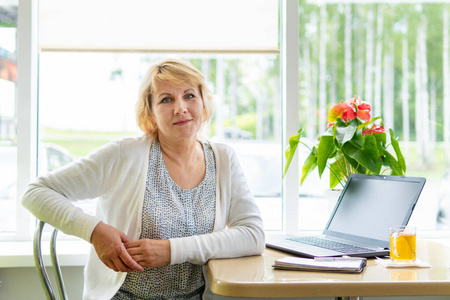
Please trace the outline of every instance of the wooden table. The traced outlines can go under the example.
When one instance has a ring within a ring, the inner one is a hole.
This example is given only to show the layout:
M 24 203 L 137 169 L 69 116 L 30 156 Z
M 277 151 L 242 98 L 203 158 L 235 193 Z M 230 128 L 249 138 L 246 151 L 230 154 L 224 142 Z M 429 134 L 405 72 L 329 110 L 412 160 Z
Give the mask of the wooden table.
M 374 260 L 370 259 L 364 271 L 360 274 L 345 274 L 333 273 L 274 270 L 272 266 L 276 259 L 290 255 L 286 253 L 270 249 L 266 249 L 262 256 L 212 260 L 207 264 L 209 282 L 211 290 L 214 294 L 232 297 L 259 297 L 263 298 L 280 297 L 336 297 L 336 299 L 360 299 L 364 296 L 410 296 L 450 295 L 450 248 L 439 243 L 420 239 L 417 246 L 417 255 L 420 260 L 430 263 L 431 268 L 385 268 L 377 264 Z

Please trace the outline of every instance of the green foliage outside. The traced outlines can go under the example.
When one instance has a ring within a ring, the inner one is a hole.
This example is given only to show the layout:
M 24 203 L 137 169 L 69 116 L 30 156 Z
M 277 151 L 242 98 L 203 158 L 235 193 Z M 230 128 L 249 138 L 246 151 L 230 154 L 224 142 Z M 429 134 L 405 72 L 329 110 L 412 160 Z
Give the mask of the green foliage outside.
M 69 130 L 47 129 L 41 131 L 41 137 L 40 141 L 44 143 L 50 143 L 58 145 L 64 148 L 74 157 L 80 157 L 85 156 L 94 150 L 102 146 L 111 141 L 120 139 L 129 136 L 135 136 L 137 133 L 110 132 L 90 131 L 77 131 Z
M 131 133 L 125 134 L 121 132 L 97 132 L 83 131 L 85 132 L 66 130 L 46 129 L 41 132 L 41 142 L 46 143 L 52 143 L 64 147 L 74 158 L 85 156 L 97 148 L 111 141 L 123 138 L 127 136 L 135 136 L 141 133 Z M 413 143 L 410 144 L 400 143 L 404 155 L 408 165 L 408 176 L 424 176 L 428 178 L 433 178 L 438 177 L 445 172 L 445 149 L 443 144 L 438 144 L 435 150 L 435 154 L 430 165 L 426 166 L 418 164 L 417 146 Z M 244 130 L 254 133 L 250 126 Z M 252 116 L 248 116 L 247 122 L 251 123 Z
M 392 53 L 392 64 L 393 80 L 393 92 L 394 130 L 402 140 L 404 139 L 401 91 L 403 80 L 408 81 L 410 141 L 415 141 L 417 137 L 415 125 L 415 118 L 417 114 L 415 102 L 423 99 L 416 99 L 416 81 L 415 77 L 418 48 L 421 44 L 418 38 L 418 33 L 421 27 L 425 28 L 426 40 L 426 55 L 429 101 L 431 106 L 431 97 L 434 93 L 436 109 L 436 141 L 442 141 L 443 137 L 443 86 L 448 83 L 443 83 L 443 14 L 445 10 L 450 11 L 450 4 L 444 2 L 426 3 L 394 3 L 359 2 L 347 4 L 343 3 L 330 3 L 326 5 L 326 77 L 327 111 L 334 104 L 332 100 L 338 101 L 358 94 L 364 102 L 368 100 L 364 97 L 366 93 L 367 47 L 367 35 L 368 29 L 372 29 L 373 36 L 371 48 L 373 52 L 373 67 L 375 67 L 378 36 L 378 22 L 382 21 L 381 48 L 381 83 L 380 87 L 382 107 L 384 102 L 384 82 L 385 55 Z M 320 60 L 321 6 L 311 1 L 300 0 L 299 11 L 301 21 L 299 26 L 300 38 L 300 96 L 302 109 L 310 104 L 308 97 L 314 99 L 318 92 L 318 86 L 312 87 L 313 92 L 306 93 L 304 85 L 306 79 L 304 71 L 305 64 L 318 71 Z M 351 64 L 353 95 L 345 95 L 345 82 L 346 54 L 345 39 L 346 19 L 351 15 Z M 408 74 L 403 74 L 402 58 L 403 54 L 403 41 L 407 41 Z M 299 127 L 305 127 L 306 117 L 306 109 L 300 112 L 302 122 Z M 309 58 L 305 56 L 305 46 L 309 49 Z M 373 17 L 373 22 L 368 21 L 371 13 Z M 375 70 L 372 79 L 374 85 Z M 316 110 L 320 109 L 316 101 Z M 321 79 L 309 78 L 313 81 Z M 430 121 L 430 127 L 434 124 Z
M 16 24 L 2 21 L 0 21 L 0 27 L 12 27 L 10 28 L 14 27 L 18 27 L 17 26 Z

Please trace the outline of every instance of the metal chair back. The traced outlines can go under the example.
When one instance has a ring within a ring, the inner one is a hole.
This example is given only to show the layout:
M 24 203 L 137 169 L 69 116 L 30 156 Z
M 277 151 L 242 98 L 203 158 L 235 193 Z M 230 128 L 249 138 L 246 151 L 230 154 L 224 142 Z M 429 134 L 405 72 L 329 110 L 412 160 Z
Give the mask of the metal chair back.
M 55 300 L 57 299 L 48 275 L 44 262 L 41 249 L 41 244 L 42 234 L 44 227 L 46 223 L 40 220 L 36 228 L 34 236 L 34 254 L 35 266 L 42 286 L 46 295 L 47 299 L 51 300 Z M 65 287 L 60 267 L 58 258 L 56 252 L 56 242 L 58 230 L 55 228 L 53 231 L 50 242 L 50 253 L 52 264 L 59 292 L 60 299 L 64 300 L 68 299 L 66 294 Z

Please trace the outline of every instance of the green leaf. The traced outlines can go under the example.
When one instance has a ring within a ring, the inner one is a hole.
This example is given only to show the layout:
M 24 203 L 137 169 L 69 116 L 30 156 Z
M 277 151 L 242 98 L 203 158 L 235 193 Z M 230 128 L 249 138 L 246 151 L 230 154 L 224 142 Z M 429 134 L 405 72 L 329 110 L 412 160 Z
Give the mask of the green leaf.
M 394 137 L 394 133 L 392 129 L 390 129 L 391 143 L 395 151 L 398 161 L 399 164 L 403 172 L 406 172 L 406 164 L 405 159 L 401 151 L 398 140 Z
M 357 129 L 357 123 L 356 119 L 353 119 L 348 125 L 342 122 L 337 122 L 336 127 L 336 140 L 342 145 L 343 145 L 348 141 L 352 139 Z
M 322 135 L 320 138 L 318 147 L 317 164 L 320 178 L 322 174 L 325 169 L 327 161 L 329 158 L 333 153 L 335 149 L 335 146 L 333 142 L 333 136 L 327 135 Z
M 374 135 L 376 139 L 378 144 L 383 148 L 381 149 L 384 149 L 386 144 L 386 133 L 371 133 L 371 135 Z
M 379 158 L 379 163 L 380 163 L 387 168 L 390 168 L 389 164 L 384 154 L 385 152 L 384 150 L 382 154 Z
M 286 165 L 284 170 L 283 179 L 286 174 L 292 160 L 294 156 L 298 145 L 300 141 L 300 138 L 303 132 L 303 128 L 299 129 L 298 134 L 294 135 L 289 138 L 289 145 L 286 150 L 285 152 L 286 160 Z
M 344 175 L 339 167 L 337 162 L 335 162 L 330 165 L 330 188 L 334 188 L 335 187 L 344 179 Z
M 357 130 L 352 139 L 351 138 L 351 143 L 352 143 L 357 147 L 362 148 L 364 145 L 364 141 L 362 135 L 362 130 Z
M 334 136 L 334 130 L 335 126 L 331 126 L 333 127 L 328 127 L 322 135 L 333 136 Z
M 385 157 L 390 169 L 392 170 L 392 175 L 400 176 L 404 176 L 404 173 L 399 163 L 389 152 L 385 151 Z
M 364 136 L 364 151 L 370 158 L 372 160 L 375 162 L 379 161 L 378 160 L 379 152 L 377 146 L 377 141 L 375 137 L 371 134 Z
M 306 159 L 302 168 L 302 174 L 300 182 L 300 186 L 303 182 L 307 177 L 317 166 L 317 157 L 314 152 L 314 148 L 313 150 L 308 156 Z
M 359 130 L 364 128 L 366 127 L 377 120 L 381 118 L 381 116 L 377 116 L 379 117 L 375 117 L 366 122 L 359 125 L 357 129 Z
M 355 160 L 361 165 L 363 166 L 371 172 L 375 174 L 377 173 L 377 166 L 376 161 L 373 160 L 363 149 L 355 147 L 354 145 L 350 143 L 346 143 L 343 147 L 343 151 L 349 156 Z
M 364 174 L 368 173 L 367 172 L 366 168 L 360 164 L 359 163 L 344 152 L 341 152 L 342 154 L 352 167 L 355 171 L 355 173 Z

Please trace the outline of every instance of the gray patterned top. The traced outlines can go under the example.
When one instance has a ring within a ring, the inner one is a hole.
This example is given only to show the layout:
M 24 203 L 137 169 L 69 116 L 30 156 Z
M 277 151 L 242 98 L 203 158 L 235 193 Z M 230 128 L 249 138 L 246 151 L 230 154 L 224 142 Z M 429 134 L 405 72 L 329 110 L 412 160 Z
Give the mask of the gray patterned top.
M 172 179 L 165 166 L 159 142 L 153 142 L 151 147 L 143 209 L 141 239 L 147 238 L 152 239 L 167 239 L 212 233 L 215 217 L 216 177 L 216 170 L 214 154 L 209 144 L 201 141 L 205 153 L 206 171 L 205 177 L 201 183 L 193 189 L 189 190 L 180 188 Z M 155 268 L 144 268 L 144 272 L 140 273 L 136 271 L 127 274 L 125 281 L 113 299 L 201 299 L 205 284 L 202 271 L 202 266 L 189 263 L 171 265 Z

